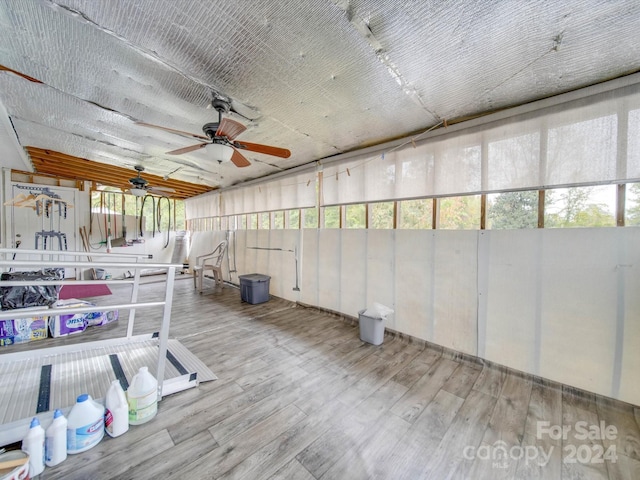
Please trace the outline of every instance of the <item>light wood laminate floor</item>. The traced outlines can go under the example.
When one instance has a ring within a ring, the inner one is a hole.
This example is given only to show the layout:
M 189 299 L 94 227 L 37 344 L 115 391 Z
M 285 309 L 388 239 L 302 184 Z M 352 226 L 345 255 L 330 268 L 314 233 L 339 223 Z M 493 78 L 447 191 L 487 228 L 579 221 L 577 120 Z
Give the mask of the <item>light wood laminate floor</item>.
M 533 380 L 388 335 L 380 347 L 360 342 L 357 326 L 331 315 L 274 298 L 260 306 L 241 303 L 238 289 L 231 287 L 196 293 L 190 279 L 176 281 L 171 333 L 210 367 L 220 379 L 162 399 L 157 416 L 144 426 L 132 426 L 124 436 L 106 439 L 89 451 L 69 457 L 62 465 L 44 470 L 41 479 L 345 479 L 640 479 L 640 409 L 569 389 L 550 382 Z M 127 317 L 122 311 L 119 324 L 92 328 L 81 336 L 44 340 L 15 349 L 34 348 L 124 335 Z M 160 312 L 139 312 L 136 333 L 147 332 L 159 322 Z M 163 283 L 141 286 L 141 302 L 163 296 Z M 122 302 L 120 287 L 113 287 L 114 295 L 95 299 L 102 304 Z M 593 430 L 603 425 L 616 427 L 602 435 Z M 563 437 L 556 434 L 561 427 L 572 429 Z M 583 431 L 591 432 L 590 438 L 582 439 Z

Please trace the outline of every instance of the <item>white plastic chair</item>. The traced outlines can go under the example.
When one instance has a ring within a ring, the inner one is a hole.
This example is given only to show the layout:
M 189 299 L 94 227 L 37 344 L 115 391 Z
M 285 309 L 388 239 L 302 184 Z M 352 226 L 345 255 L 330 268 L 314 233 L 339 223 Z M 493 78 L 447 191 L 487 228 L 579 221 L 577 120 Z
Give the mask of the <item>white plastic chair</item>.
M 198 290 L 201 293 L 203 289 L 204 276 L 206 270 L 211 270 L 213 274 L 216 285 L 223 285 L 222 270 L 222 262 L 226 253 L 227 245 L 227 241 L 221 241 L 212 252 L 204 255 L 197 256 L 193 269 L 194 281 L 194 288 Z

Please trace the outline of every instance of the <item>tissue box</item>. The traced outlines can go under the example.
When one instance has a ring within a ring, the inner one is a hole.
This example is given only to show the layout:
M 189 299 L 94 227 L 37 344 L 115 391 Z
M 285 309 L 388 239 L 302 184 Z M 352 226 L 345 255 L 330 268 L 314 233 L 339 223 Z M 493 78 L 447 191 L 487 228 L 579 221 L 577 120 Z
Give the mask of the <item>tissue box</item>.
M 48 328 L 47 330 L 49 316 L 34 316 L 33 317 L 5 320 L 0 320 L 0 346 L 4 346 L 44 339 L 48 337 Z M 41 309 L 41 307 L 36 308 L 20 309 L 18 310 L 32 310 Z
M 88 322 L 87 318 L 89 314 L 87 313 L 75 313 L 77 314 L 62 315 L 58 315 L 50 317 L 50 332 L 53 337 L 59 337 L 83 332 L 87 328 Z M 82 307 L 95 306 L 95 304 L 77 299 L 59 300 L 54 306 L 54 308 L 65 308 Z
M 114 310 L 111 311 L 94 312 L 87 314 L 87 326 L 102 326 L 113 322 L 118 320 L 119 316 L 118 310 Z

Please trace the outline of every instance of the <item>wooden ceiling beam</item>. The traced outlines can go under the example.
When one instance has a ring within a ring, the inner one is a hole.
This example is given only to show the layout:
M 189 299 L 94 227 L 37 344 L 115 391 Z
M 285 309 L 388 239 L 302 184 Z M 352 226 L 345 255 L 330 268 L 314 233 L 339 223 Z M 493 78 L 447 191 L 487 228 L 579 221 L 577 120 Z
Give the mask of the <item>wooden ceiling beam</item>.
M 130 169 L 93 161 L 50 150 L 33 147 L 24 147 L 32 161 L 35 171 L 40 174 L 46 174 L 68 179 L 88 181 L 118 188 L 125 189 L 130 187 L 129 179 L 136 176 L 137 172 Z M 210 191 L 214 188 L 174 179 L 168 179 L 155 175 L 143 172 L 142 176 L 154 187 L 165 187 L 174 189 L 175 193 L 169 195 L 173 198 L 186 198 Z

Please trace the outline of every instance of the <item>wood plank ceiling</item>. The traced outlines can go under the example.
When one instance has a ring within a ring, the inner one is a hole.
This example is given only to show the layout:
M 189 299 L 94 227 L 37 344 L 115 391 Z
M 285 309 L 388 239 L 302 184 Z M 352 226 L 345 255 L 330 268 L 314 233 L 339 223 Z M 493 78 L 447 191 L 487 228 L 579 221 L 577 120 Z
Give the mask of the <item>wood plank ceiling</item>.
M 131 187 L 129 179 L 138 175 L 135 170 L 92 161 L 85 159 L 50 150 L 27 146 L 26 150 L 31 159 L 36 173 L 51 175 L 61 178 L 93 182 L 94 190 L 98 184 L 120 188 L 125 191 Z M 142 172 L 142 177 L 149 181 L 148 185 L 155 187 L 166 187 L 174 189 L 174 193 L 167 194 L 170 198 L 183 199 L 213 190 L 213 188 L 170 178 L 166 180 L 163 177 Z

